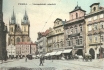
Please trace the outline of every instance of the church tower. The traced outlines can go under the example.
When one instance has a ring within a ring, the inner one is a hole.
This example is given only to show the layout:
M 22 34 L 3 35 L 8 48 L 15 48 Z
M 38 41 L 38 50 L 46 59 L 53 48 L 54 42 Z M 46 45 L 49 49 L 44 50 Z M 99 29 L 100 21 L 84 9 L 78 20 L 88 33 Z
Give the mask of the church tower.
M 0 60 L 6 60 L 7 53 L 6 48 L 6 36 L 7 30 L 7 26 L 5 26 L 5 23 L 3 21 L 3 17 L 2 6 L 3 2 L 4 1 L 0 0 Z
M 12 44 L 15 45 L 19 43 L 20 42 L 30 42 L 29 32 L 30 28 L 30 24 L 26 10 L 25 9 L 25 13 L 21 22 L 21 28 L 20 25 L 16 23 L 16 17 L 14 12 L 14 8 L 13 7 L 13 12 L 11 17 L 11 21 L 9 21 L 9 36 L 8 41 L 9 39 L 8 43 L 9 41 L 8 45 Z
M 13 8 L 13 12 L 11 18 L 11 22 L 9 19 L 9 40 L 8 38 L 9 42 L 8 40 L 9 43 L 7 44 L 13 44 L 14 46 L 15 42 L 15 34 L 16 22 L 16 17 L 14 11 L 14 6 Z
M 29 36 L 30 30 L 30 24 L 29 20 L 26 9 L 25 8 L 25 13 L 23 17 L 23 20 L 21 22 L 22 31 L 24 36 L 23 38 L 23 42 L 29 42 L 30 40 Z

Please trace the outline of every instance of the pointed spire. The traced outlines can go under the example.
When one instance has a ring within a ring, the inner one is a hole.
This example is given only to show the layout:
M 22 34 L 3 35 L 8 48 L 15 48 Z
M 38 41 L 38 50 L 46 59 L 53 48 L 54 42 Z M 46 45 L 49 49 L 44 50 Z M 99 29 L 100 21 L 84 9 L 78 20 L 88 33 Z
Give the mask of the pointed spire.
M 78 5 L 78 0 L 77 2 L 77 7 Z
M 13 7 L 13 13 L 11 19 L 11 23 L 16 23 L 16 19 L 14 11 L 14 5 Z
M 14 14 L 14 5 L 13 7 L 13 16 Z
M 25 7 L 25 15 L 27 15 L 26 6 Z

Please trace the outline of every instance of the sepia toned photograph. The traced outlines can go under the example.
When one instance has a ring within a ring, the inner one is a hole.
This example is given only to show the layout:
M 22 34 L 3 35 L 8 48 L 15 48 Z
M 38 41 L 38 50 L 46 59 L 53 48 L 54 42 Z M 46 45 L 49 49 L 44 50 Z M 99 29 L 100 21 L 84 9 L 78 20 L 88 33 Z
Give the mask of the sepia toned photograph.
M 104 70 L 104 0 L 0 0 L 0 70 Z

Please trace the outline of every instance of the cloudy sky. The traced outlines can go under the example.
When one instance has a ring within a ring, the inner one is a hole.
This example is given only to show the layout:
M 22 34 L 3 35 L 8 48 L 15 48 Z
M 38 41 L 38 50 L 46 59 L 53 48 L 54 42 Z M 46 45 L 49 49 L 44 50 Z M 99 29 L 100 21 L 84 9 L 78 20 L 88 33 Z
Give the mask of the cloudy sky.
M 8 26 L 9 20 L 10 19 L 13 12 L 13 5 L 14 7 L 14 11 L 16 15 L 16 19 L 18 24 L 21 24 L 21 18 L 22 20 L 24 15 L 25 9 L 26 6 L 27 13 L 29 17 L 30 23 L 30 35 L 31 39 L 33 42 L 37 40 L 37 32 L 42 32 L 48 29 L 50 28 L 48 27 L 53 27 L 54 22 L 56 18 L 61 18 L 63 20 L 69 20 L 69 12 L 73 10 L 77 4 L 77 1 L 78 1 L 78 5 L 82 7 L 81 8 L 87 11 L 86 13 L 89 13 L 90 11 L 90 7 L 89 7 L 92 3 L 99 2 L 100 2 L 100 6 L 103 6 L 104 8 L 104 0 L 8 0 L 3 0 L 3 15 L 4 21 Z M 28 4 L 26 5 L 20 5 L 18 4 L 23 3 Z M 32 5 L 34 4 L 47 4 L 45 5 Z M 48 4 L 55 4 L 53 5 L 46 5 Z

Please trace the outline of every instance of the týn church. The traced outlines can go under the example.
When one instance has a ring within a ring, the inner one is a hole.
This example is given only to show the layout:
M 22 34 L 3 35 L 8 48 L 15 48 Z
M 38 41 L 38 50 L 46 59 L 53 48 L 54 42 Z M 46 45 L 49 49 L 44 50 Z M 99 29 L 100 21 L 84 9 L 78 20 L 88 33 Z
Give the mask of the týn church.
M 20 42 L 30 42 L 30 34 L 29 36 L 30 28 L 30 23 L 27 13 L 27 11 L 25 10 L 23 18 L 21 21 L 21 27 L 16 21 L 16 16 L 14 12 L 14 8 L 13 7 L 13 12 L 10 20 L 9 21 L 9 27 L 8 40 L 8 45 L 12 44 L 15 45 Z

